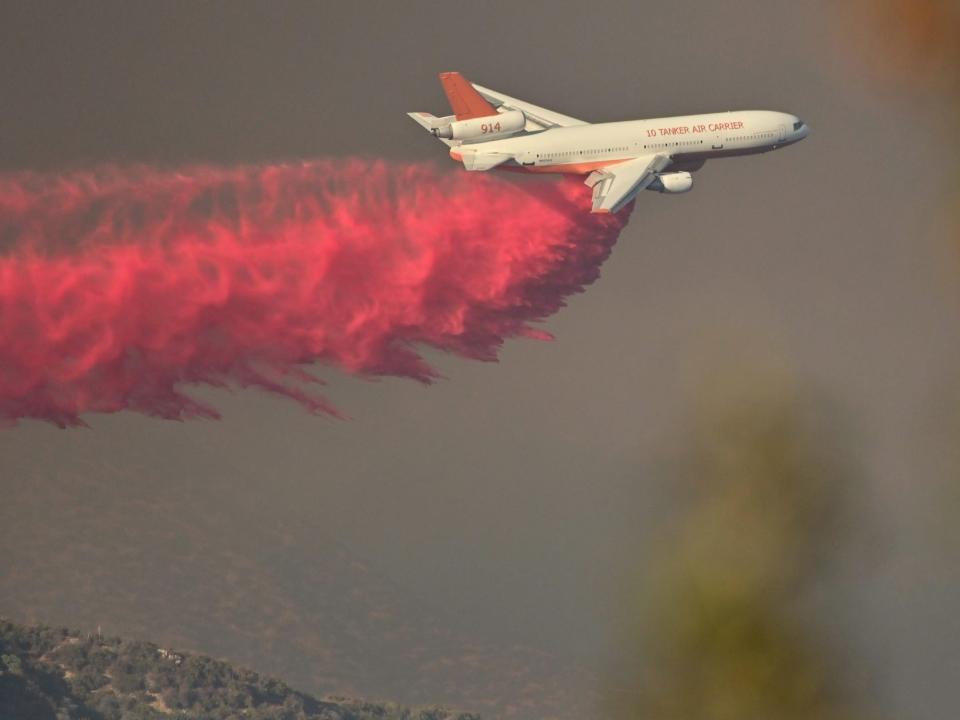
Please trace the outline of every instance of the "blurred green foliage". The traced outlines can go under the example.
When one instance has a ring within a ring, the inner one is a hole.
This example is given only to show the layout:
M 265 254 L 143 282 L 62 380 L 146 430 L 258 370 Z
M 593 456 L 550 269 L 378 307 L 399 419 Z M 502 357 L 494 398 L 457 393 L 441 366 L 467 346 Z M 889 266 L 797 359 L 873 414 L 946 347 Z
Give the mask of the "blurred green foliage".
M 842 521 L 851 473 L 832 446 L 837 434 L 808 408 L 788 382 L 764 384 L 752 375 L 733 385 L 701 392 L 689 443 L 672 468 L 670 481 L 680 494 L 644 568 L 642 587 L 625 643 L 626 690 L 611 690 L 611 716 L 655 720 L 819 720 L 860 717 L 854 695 L 844 681 L 837 652 L 804 603 L 842 540 Z

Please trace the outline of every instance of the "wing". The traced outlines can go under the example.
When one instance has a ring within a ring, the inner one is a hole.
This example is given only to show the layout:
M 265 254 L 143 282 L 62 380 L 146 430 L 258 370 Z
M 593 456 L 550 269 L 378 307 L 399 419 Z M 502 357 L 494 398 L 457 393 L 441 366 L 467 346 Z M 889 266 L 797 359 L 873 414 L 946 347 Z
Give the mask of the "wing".
M 566 127 L 590 124 L 584 121 L 549 110 L 517 99 L 472 83 L 474 89 L 487 101 L 494 105 L 510 110 L 521 110 L 529 121 L 526 128 L 529 132 L 554 127 Z
M 657 174 L 671 163 L 670 157 L 664 154 L 639 156 L 641 157 L 594 171 L 584 183 L 593 188 L 593 200 L 592 213 L 615 213 L 627 204 L 642 190 L 651 184 L 656 178 Z

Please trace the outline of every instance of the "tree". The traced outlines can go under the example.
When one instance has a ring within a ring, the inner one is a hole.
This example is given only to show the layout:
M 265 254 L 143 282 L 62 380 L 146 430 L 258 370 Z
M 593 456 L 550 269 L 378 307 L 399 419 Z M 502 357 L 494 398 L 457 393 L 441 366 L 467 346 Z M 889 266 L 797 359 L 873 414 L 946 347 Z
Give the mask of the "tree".
M 706 390 L 688 442 L 670 475 L 679 495 L 676 513 L 661 534 L 645 572 L 641 599 L 637 602 L 624 661 L 629 673 L 629 688 L 611 693 L 611 712 L 615 717 L 660 720 L 823 720 L 856 717 L 856 703 L 822 629 L 801 612 L 802 599 L 818 577 L 835 541 L 851 473 L 823 443 L 825 424 L 805 406 L 789 383 L 781 380 L 764 387 L 753 374 L 729 388 Z

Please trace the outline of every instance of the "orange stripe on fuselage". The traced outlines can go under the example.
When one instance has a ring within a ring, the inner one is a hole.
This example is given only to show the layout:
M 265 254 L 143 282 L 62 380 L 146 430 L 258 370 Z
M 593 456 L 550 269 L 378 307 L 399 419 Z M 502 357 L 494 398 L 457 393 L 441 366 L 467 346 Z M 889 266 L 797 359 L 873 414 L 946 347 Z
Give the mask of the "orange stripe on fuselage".
M 496 167 L 500 170 L 519 171 L 537 173 L 587 174 L 596 170 L 626 162 L 635 158 L 622 158 L 620 159 L 539 166 L 503 165 Z M 458 162 L 462 162 L 463 158 L 462 153 L 455 148 L 450 148 L 449 153 L 450 157 Z
M 634 158 L 624 158 L 620 159 L 598 161 L 548 165 L 540 166 L 521 166 L 524 171 L 536 173 L 555 173 L 586 174 L 599 169 L 629 161 Z

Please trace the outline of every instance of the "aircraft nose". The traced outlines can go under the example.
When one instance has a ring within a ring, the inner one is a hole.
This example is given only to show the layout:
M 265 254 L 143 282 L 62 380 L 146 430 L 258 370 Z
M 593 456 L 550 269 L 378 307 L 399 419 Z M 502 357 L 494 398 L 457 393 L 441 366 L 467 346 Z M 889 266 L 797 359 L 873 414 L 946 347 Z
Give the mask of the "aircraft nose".
M 791 116 L 792 120 L 792 135 L 798 140 L 806 138 L 810 132 L 810 128 L 803 120 L 796 116 Z

